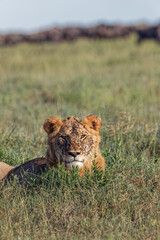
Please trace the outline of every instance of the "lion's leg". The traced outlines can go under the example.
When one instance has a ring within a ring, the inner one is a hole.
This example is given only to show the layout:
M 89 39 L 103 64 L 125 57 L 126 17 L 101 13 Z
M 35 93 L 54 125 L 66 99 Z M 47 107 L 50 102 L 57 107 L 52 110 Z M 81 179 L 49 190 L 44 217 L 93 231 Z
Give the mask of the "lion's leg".
M 96 157 L 95 162 L 97 164 L 97 168 L 98 167 L 104 171 L 105 171 L 105 160 L 100 154 Z
M 95 163 L 97 167 L 98 168 L 99 168 L 104 171 L 105 171 L 105 159 L 100 155 L 102 154 L 98 154 L 95 159 Z M 90 172 L 91 170 L 93 165 L 92 160 L 91 162 L 87 162 L 83 165 L 85 166 L 79 169 L 80 172 L 79 175 L 82 176 L 85 174 L 85 169 L 89 170 Z
M 3 162 L 0 162 L 0 180 L 2 180 L 14 167 L 7 164 Z

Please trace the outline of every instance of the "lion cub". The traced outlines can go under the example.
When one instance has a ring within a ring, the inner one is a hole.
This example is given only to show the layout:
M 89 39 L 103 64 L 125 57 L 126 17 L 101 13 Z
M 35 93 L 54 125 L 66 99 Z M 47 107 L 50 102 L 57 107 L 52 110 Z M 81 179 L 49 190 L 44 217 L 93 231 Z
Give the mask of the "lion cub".
M 44 122 L 44 128 L 48 135 L 48 148 L 47 155 L 46 159 L 47 159 L 48 166 L 52 167 L 57 165 L 58 161 L 60 161 L 60 163 L 64 163 L 66 168 L 70 169 L 74 166 L 78 166 L 80 170 L 80 175 L 84 174 L 86 168 L 90 171 L 94 160 L 98 167 L 105 169 L 105 160 L 101 155 L 99 149 L 100 136 L 99 135 L 99 130 L 101 127 L 101 119 L 93 115 L 86 116 L 82 121 L 72 116 L 67 118 L 62 121 L 62 120 L 56 117 L 51 117 Z
M 99 144 L 100 140 L 99 131 L 101 127 L 101 119 L 93 115 L 90 115 L 81 120 L 72 116 L 68 117 L 63 120 L 59 118 L 55 117 L 51 117 L 44 122 L 44 129 L 48 135 L 48 148 L 47 153 L 45 158 L 37 158 L 29 161 L 23 164 L 18 167 L 5 169 L 5 164 L 3 169 L 0 172 L 3 170 L 2 177 L 0 174 L 0 180 L 2 180 L 6 175 L 9 180 L 15 175 L 22 181 L 23 177 L 25 171 L 32 176 L 40 174 L 50 167 L 56 167 L 59 162 L 65 165 L 66 169 L 72 169 L 73 166 L 78 167 L 81 175 L 85 174 L 85 169 L 91 170 L 94 160 L 98 168 L 101 168 L 104 172 L 105 168 L 105 161 L 100 152 L 99 148 Z M 1 169 L 1 162 L 0 167 Z

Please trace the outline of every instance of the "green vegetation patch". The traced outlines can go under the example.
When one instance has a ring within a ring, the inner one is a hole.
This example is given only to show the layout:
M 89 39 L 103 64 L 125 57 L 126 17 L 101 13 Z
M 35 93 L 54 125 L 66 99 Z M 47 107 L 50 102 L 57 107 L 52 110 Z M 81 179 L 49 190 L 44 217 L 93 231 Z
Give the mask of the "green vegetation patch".
M 160 46 L 153 42 L 146 42 L 140 45 L 136 45 L 136 36 L 125 39 L 113 40 L 101 40 L 93 41 L 81 40 L 70 43 L 33 45 L 23 44 L 13 47 L 0 48 L 0 133 L 0 160 L 9 164 L 17 166 L 33 158 L 44 156 L 47 148 L 46 135 L 43 129 L 43 121 L 50 116 L 56 116 L 65 117 L 69 115 L 74 115 L 81 118 L 92 113 L 102 118 L 103 125 L 101 131 L 101 150 L 106 162 L 106 170 L 104 174 L 94 167 L 91 172 L 82 177 L 78 177 L 78 170 L 74 169 L 72 174 L 65 170 L 63 166 L 50 170 L 31 182 L 28 186 L 18 184 L 15 180 L 5 185 L 0 182 L 0 239 L 96 239 L 160 239 L 160 120 L 160 70 L 159 66 L 160 58 Z

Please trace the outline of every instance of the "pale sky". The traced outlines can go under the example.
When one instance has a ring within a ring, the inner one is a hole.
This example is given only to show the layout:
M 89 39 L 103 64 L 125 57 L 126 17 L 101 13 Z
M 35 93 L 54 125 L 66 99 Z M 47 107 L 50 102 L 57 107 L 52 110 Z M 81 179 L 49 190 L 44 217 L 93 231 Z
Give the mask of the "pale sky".
M 152 24 L 160 23 L 160 0 L 0 0 L 0 32 L 21 31 L 27 31 L 32 32 L 38 30 L 45 29 L 45 27 L 57 26 L 76 25 L 89 25 L 99 23 L 108 23 L 125 24 L 145 22 Z

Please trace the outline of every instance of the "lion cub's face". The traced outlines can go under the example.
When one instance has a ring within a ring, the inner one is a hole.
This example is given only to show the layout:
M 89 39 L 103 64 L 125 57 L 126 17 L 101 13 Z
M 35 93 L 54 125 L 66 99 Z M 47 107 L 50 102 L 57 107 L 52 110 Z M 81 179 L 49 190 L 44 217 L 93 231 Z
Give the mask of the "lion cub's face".
M 99 130 L 101 126 L 101 120 L 93 115 L 90 115 L 83 119 L 82 121 L 77 118 L 73 117 L 69 117 L 61 121 L 59 118 L 53 117 L 50 118 L 45 121 L 44 126 L 45 131 L 48 133 L 49 147 L 49 153 L 51 158 L 56 158 L 56 160 L 64 163 L 67 168 L 72 168 L 72 166 L 77 166 L 81 169 L 89 160 L 94 160 L 94 156 L 98 150 L 99 138 Z

